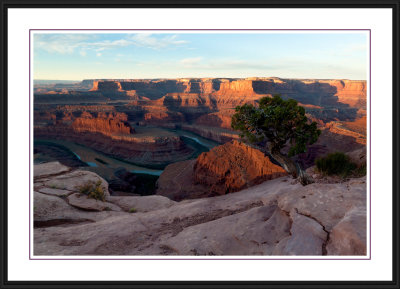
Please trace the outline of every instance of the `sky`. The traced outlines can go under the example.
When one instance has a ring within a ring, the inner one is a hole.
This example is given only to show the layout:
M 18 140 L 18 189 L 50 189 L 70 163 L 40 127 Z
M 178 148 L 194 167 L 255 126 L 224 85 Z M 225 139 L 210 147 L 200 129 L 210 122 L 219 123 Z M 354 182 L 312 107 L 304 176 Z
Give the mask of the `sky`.
M 33 39 L 33 67 L 34 79 L 59 80 L 105 79 L 110 78 L 120 79 L 137 78 L 141 79 L 154 78 L 223 77 L 239 78 L 254 77 L 309 78 L 324 79 L 342 79 L 365 80 L 367 76 L 367 60 L 368 54 L 367 37 L 366 33 L 330 33 L 326 32 L 316 33 L 265 33 L 236 33 L 219 32 L 215 33 L 182 33 L 174 32 L 172 33 L 45 33 L 35 33 Z

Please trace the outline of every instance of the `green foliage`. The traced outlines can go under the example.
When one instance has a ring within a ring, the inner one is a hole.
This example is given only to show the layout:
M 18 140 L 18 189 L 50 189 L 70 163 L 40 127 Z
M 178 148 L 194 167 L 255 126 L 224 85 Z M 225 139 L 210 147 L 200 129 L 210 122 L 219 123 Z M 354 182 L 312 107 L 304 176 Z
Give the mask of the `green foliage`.
M 92 181 L 89 181 L 83 185 L 79 187 L 79 192 L 86 195 L 90 198 L 97 199 L 95 200 L 105 201 L 105 193 L 102 187 L 101 186 L 102 182 L 99 179 L 96 183 Z
M 290 144 L 289 152 L 289 156 L 293 156 L 300 153 L 306 152 L 307 146 L 316 142 L 321 132 L 317 127 L 316 122 L 309 122 L 305 114 L 305 109 L 299 106 L 296 100 L 290 99 L 285 101 L 278 94 L 271 98 L 267 97 L 261 98 L 258 107 L 248 104 L 236 107 L 236 112 L 232 118 L 232 128 L 236 130 L 240 131 L 240 136 L 253 143 L 268 140 L 272 150 L 279 151 L 286 145 Z
M 367 169 L 366 164 L 363 164 L 354 171 L 355 176 L 361 177 L 366 175 L 367 171 Z
M 132 207 L 134 208 L 130 208 L 129 213 L 136 213 L 137 212 L 136 208 Z
M 357 165 L 351 162 L 350 158 L 342 152 L 337 152 L 326 155 L 326 157 L 319 158 L 315 161 L 318 171 L 328 175 L 339 175 L 345 177 L 349 176 L 351 174 L 357 174 L 356 169 L 357 169 Z M 360 172 L 362 174 L 362 168 Z

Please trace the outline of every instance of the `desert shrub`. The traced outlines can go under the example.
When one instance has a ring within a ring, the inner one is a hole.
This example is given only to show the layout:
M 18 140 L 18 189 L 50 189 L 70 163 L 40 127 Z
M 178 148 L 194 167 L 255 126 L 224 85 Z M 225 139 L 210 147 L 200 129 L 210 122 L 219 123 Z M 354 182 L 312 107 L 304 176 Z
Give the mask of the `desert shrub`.
M 316 160 L 316 164 L 318 171 L 328 175 L 338 175 L 346 177 L 352 173 L 357 169 L 357 165 L 352 162 L 348 156 L 341 152 L 336 152 L 327 155 L 326 157 L 321 157 Z
M 79 192 L 86 195 L 90 198 L 92 198 L 98 200 L 105 201 L 105 193 L 102 187 L 101 186 L 102 182 L 99 179 L 96 183 L 92 181 L 89 181 L 83 185 L 79 187 Z
M 354 173 L 356 174 L 354 175 L 361 177 L 366 175 L 367 171 L 367 169 L 366 164 L 364 164 L 362 165 L 356 169 Z
M 135 209 L 134 207 L 130 209 L 129 212 L 130 213 L 136 213 L 137 212 L 136 207 Z

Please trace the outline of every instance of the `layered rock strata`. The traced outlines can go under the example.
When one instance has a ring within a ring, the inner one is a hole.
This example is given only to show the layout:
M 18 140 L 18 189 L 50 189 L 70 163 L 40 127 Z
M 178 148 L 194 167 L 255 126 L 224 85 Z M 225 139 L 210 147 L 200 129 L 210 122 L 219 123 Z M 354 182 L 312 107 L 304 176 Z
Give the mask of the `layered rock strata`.
M 100 133 L 77 133 L 68 126 L 60 126 L 36 128 L 34 132 L 36 138 L 49 139 L 56 139 L 72 141 L 86 146 L 109 155 L 129 161 L 139 165 L 152 167 L 153 166 L 162 167 L 169 163 L 176 161 L 181 161 L 189 158 L 195 152 L 191 147 L 187 146 L 179 136 L 173 137 L 141 137 L 137 138 L 133 136 L 117 135 L 106 136 Z
M 101 112 L 95 119 L 90 113 L 86 113 L 82 116 L 75 119 L 72 124 L 71 128 L 78 133 L 87 132 L 96 133 L 100 133 L 108 136 L 117 135 L 129 135 L 135 132 L 134 128 L 131 127 L 127 121 L 127 116 L 123 114 L 108 114 Z
M 279 93 L 286 97 L 296 97 L 300 98 L 308 103 L 316 105 L 327 103 L 338 102 L 354 107 L 365 105 L 366 93 L 366 81 L 350 80 L 345 80 L 289 79 L 283 79 L 271 77 L 269 78 L 224 79 L 217 78 L 211 79 L 142 80 L 131 80 L 127 79 L 123 80 L 85 80 L 81 83 L 92 82 L 92 87 L 91 91 L 107 91 L 111 88 L 117 91 L 126 90 L 134 90 L 139 94 L 144 96 L 151 95 L 151 99 L 156 91 L 160 91 L 159 97 L 169 93 L 197 94 L 206 95 L 212 94 L 219 98 L 236 97 L 244 95 L 248 97 L 256 95 L 271 94 L 275 94 Z
M 189 158 L 195 152 L 192 148 L 186 145 L 182 139 L 178 136 L 169 136 L 165 137 L 151 136 L 136 136 L 133 129 L 127 121 L 127 115 L 119 113 L 109 113 L 99 112 L 96 116 L 84 110 L 79 117 L 75 118 L 72 115 L 67 118 L 64 116 L 54 124 L 35 126 L 34 131 L 35 138 L 50 139 L 58 139 L 72 141 L 79 143 L 107 154 L 139 164 L 150 166 L 163 166 L 174 161 L 181 161 Z

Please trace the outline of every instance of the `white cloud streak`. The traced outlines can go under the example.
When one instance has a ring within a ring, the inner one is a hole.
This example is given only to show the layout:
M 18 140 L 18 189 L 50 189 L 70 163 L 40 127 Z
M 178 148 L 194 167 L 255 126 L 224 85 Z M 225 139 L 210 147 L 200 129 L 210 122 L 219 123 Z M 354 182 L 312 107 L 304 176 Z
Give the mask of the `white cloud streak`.
M 92 51 L 96 52 L 96 55 L 103 51 L 123 47 L 132 46 L 143 47 L 157 50 L 164 49 L 168 47 L 174 47 L 186 44 L 188 42 L 184 40 L 179 40 L 177 35 L 169 35 L 161 38 L 155 37 L 150 34 L 128 34 L 123 38 L 111 41 L 110 40 L 94 41 L 97 36 L 96 34 L 36 34 L 34 38 L 34 45 L 35 49 L 43 50 L 49 53 L 64 54 L 71 54 L 78 50 L 81 56 L 86 56 L 87 52 Z
M 142 34 L 135 34 L 130 37 L 134 45 L 142 47 L 145 47 L 158 50 L 159 49 L 165 48 L 169 46 L 177 46 L 181 45 L 189 43 L 188 42 L 184 40 L 179 40 L 177 39 L 177 35 L 174 35 L 166 36 L 162 38 L 157 38 L 153 36 L 150 34 L 140 33 Z

